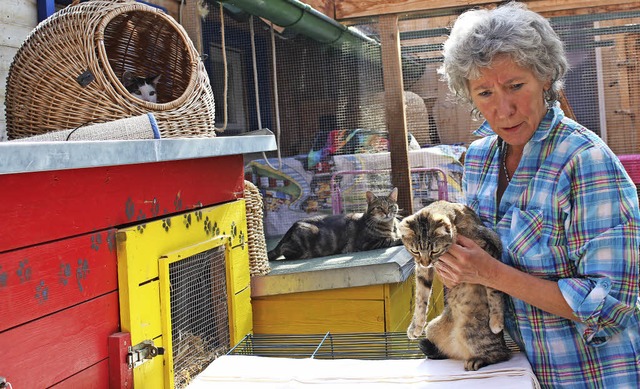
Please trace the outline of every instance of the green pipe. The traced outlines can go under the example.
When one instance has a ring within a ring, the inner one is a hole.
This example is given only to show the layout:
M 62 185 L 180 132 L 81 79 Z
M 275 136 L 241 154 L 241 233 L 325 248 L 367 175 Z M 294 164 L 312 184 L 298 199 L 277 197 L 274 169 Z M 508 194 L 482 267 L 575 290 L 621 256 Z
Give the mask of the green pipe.
M 247 13 L 266 19 L 281 27 L 308 37 L 321 43 L 336 47 L 343 52 L 358 54 L 377 62 L 381 60 L 379 53 L 381 46 L 379 42 L 361 33 L 357 29 L 349 28 L 329 17 L 317 11 L 310 6 L 297 0 L 219 0 L 226 7 L 240 9 Z M 402 64 L 405 83 L 414 81 L 421 77 L 426 68 L 426 61 L 407 57 L 403 55 Z
M 239 8 L 252 15 L 261 17 L 270 21 L 277 25 L 306 36 L 324 44 L 339 46 L 346 44 L 355 48 L 361 47 L 363 43 L 368 43 L 379 47 L 379 43 L 354 29 L 349 28 L 319 12 L 308 5 L 296 0 L 219 0 L 225 5 L 229 5 Z

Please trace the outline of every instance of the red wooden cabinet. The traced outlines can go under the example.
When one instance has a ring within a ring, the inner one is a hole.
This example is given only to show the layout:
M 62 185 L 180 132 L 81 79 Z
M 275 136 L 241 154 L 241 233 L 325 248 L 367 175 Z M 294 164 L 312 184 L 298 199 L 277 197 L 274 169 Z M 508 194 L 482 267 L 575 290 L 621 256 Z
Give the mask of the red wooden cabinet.
M 106 388 L 111 387 L 131 387 L 124 362 L 118 352 L 127 336 L 120 334 L 120 317 L 115 236 L 117 229 L 237 199 L 243 197 L 243 153 L 273 150 L 276 143 L 272 135 L 205 139 L 181 139 L 138 141 L 25 143 L 6 142 L 0 145 L 0 186 L 2 190 L 0 206 L 0 374 L 15 388 L 76 387 Z M 121 380 L 114 379 L 114 371 Z

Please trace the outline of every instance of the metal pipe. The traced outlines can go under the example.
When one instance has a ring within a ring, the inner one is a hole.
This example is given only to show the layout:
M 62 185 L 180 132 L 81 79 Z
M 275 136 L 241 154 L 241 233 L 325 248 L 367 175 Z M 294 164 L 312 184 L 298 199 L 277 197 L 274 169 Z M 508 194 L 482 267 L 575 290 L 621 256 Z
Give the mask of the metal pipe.
M 379 46 L 378 42 L 361 33 L 355 29 L 347 27 L 331 18 L 319 12 L 308 5 L 296 0 L 220 0 L 225 6 L 230 5 L 241 9 L 250 14 L 264 18 L 279 26 L 306 36 L 319 42 L 330 45 L 338 46 L 349 44 L 355 48 L 361 47 L 363 43 L 367 43 Z

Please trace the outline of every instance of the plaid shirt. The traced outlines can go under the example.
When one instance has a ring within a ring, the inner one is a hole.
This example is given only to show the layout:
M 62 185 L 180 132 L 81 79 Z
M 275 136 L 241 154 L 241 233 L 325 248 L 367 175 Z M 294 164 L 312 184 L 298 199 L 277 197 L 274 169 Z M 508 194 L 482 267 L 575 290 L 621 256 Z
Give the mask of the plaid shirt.
M 542 278 L 557 281 L 562 294 L 581 323 L 568 320 L 543 311 L 515 298 L 508 298 L 507 330 L 527 355 L 535 373 L 543 387 L 558 388 L 640 388 L 640 309 L 639 286 L 640 242 L 640 218 L 636 188 L 616 156 L 597 135 L 564 116 L 558 107 L 551 108 L 524 149 L 523 157 L 497 208 L 496 195 L 501 159 L 496 135 L 486 121 L 475 133 L 485 137 L 470 144 L 465 160 L 464 186 L 467 204 L 478 213 L 486 225 L 493 228 L 500 234 L 504 247 L 502 261 L 520 270 Z

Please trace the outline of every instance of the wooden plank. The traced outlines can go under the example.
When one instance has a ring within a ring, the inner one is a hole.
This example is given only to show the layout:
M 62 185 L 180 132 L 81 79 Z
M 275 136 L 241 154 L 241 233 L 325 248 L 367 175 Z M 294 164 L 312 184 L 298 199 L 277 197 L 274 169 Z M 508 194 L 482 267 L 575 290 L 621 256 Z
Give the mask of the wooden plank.
M 0 219 L 4 221 L 0 227 L 0 252 L 97 230 L 133 223 L 237 199 L 242 196 L 244 187 L 242 155 L 141 164 L 4 175 L 0 175 L 0 187 L 7 188 L 0 203 Z
M 344 299 L 359 300 L 369 300 L 373 299 L 380 300 L 384 300 L 384 295 L 383 290 L 380 285 L 369 285 L 356 287 L 331 289 L 297 293 L 292 293 L 262 297 L 258 297 L 253 299 L 266 299 L 288 301 L 293 299 L 298 300 L 340 300 Z
M 45 388 L 57 383 L 108 358 L 107 337 L 118 330 L 118 297 L 116 291 L 83 303 L 0 333 L 0 350 L 2 350 L 2 374 L 16 388 Z
M 398 205 L 407 215 L 413 213 L 413 191 L 411 183 L 410 165 L 408 159 L 407 122 L 402 74 L 401 53 L 399 39 L 398 18 L 394 15 L 389 16 L 381 16 L 379 23 L 382 51 L 383 79 L 384 79 L 386 123 L 389 136 L 389 144 L 393 186 L 400 188 L 398 195 Z
M 421 12 L 451 8 L 469 7 L 496 4 L 498 3 L 494 1 L 482 0 L 467 0 L 463 3 L 455 0 L 391 0 L 383 2 L 376 0 L 348 0 L 336 2 L 336 19 L 340 20 L 352 18 L 367 17 L 414 12 Z M 531 10 L 550 16 L 558 16 L 559 13 L 568 11 L 574 13 L 581 10 L 586 13 L 605 12 L 637 8 L 637 0 L 592 0 L 588 1 L 580 0 L 534 0 L 526 2 Z
M 304 3 L 308 5 L 317 11 L 335 20 L 335 0 L 305 0 Z
M 18 325 L 116 290 L 117 282 L 115 243 L 115 230 L 107 230 L 46 244 L 0 254 L 0 328 L 0 332 Z
M 110 389 L 129 389 L 133 387 L 133 377 L 132 370 L 128 368 L 127 357 L 128 347 L 132 346 L 130 333 L 119 332 L 109 336 L 108 341 L 109 358 L 108 361 L 108 380 Z
M 50 389 L 86 388 L 97 389 L 110 389 L 109 383 L 110 379 L 109 372 L 109 360 L 106 359 L 70 377 L 61 382 L 50 387 Z
M 253 333 L 253 320 L 252 305 L 249 286 L 246 289 L 237 293 L 230 298 L 229 310 L 230 332 L 230 346 L 233 347 L 243 339 L 248 333 Z
M 385 328 L 387 332 L 405 332 L 409 325 L 413 314 L 413 299 L 415 283 L 413 276 L 401 283 L 391 284 L 384 285 L 385 289 Z
M 346 1 L 338 1 L 336 4 L 336 19 L 345 19 L 361 17 L 369 17 L 411 12 L 430 10 L 453 7 L 469 6 L 491 3 L 491 1 L 483 0 L 466 0 L 463 5 L 459 1 L 451 0 L 414 0 L 410 1 L 404 0 L 391 0 L 382 2 L 375 0 L 350 0 Z
M 330 332 L 335 333 L 374 332 L 385 332 L 384 301 L 376 300 L 305 300 L 271 301 L 267 299 L 258 299 L 253 301 L 254 333 L 259 334 L 314 334 Z

